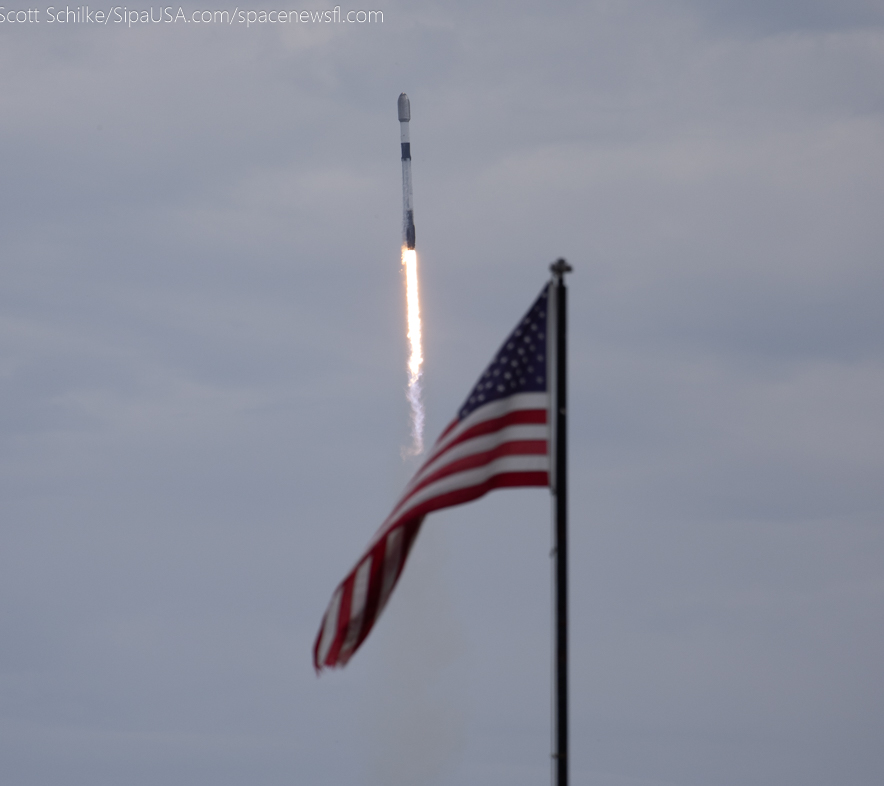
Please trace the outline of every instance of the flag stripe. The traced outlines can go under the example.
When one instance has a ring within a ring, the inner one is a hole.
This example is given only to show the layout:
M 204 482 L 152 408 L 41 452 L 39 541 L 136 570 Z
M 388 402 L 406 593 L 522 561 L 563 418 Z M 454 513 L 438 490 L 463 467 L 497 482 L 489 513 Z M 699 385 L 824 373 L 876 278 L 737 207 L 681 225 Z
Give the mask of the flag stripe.
M 435 498 L 459 487 L 468 487 L 480 485 L 495 474 L 505 472 L 519 472 L 548 471 L 548 456 L 544 455 L 525 455 L 505 456 L 495 459 L 480 467 L 460 472 L 441 478 L 413 494 L 397 515 L 397 519 L 428 513 L 446 505 L 438 506 L 434 504 Z
M 317 669 L 327 666 L 344 665 L 366 637 L 386 603 L 401 573 L 406 557 L 423 517 L 432 511 L 472 501 L 497 488 L 525 486 L 543 487 L 549 485 L 549 458 L 547 454 L 547 440 L 513 440 L 500 442 L 488 450 L 456 457 L 449 463 L 444 463 L 420 482 L 397 507 L 396 515 L 385 523 L 366 554 L 343 582 L 335 596 L 337 609 L 330 608 L 321 634 L 323 644 L 315 649 L 315 665 Z M 484 447 L 492 436 L 484 434 L 477 441 Z M 547 410 L 540 410 L 544 422 Z M 469 443 L 457 442 L 466 447 Z
M 354 576 L 350 607 L 349 620 L 346 630 L 346 634 L 340 651 L 339 658 L 342 662 L 346 662 L 355 645 L 361 630 L 368 592 L 369 580 L 372 563 L 372 552 L 362 561 Z
M 401 523 L 389 533 L 383 544 L 379 544 L 371 553 L 372 559 L 362 559 L 357 566 L 337 588 L 323 623 L 322 632 L 314 649 L 314 665 L 318 671 L 324 666 L 345 665 L 370 631 L 374 621 L 383 609 L 402 571 L 406 559 L 423 519 L 417 516 Z M 364 605 L 354 600 L 361 591 L 356 585 L 359 581 L 359 573 L 364 570 L 368 578 Z M 375 558 L 381 553 L 389 554 L 391 560 Z M 369 563 L 378 566 L 378 570 L 364 568 Z M 387 541 L 394 544 L 388 553 L 386 547 Z M 381 580 L 381 566 L 383 566 L 383 579 Z
M 452 474 L 486 465 L 495 459 L 508 455 L 546 455 L 547 449 L 546 440 L 518 440 L 504 441 L 498 440 L 490 449 L 479 452 L 474 452 L 452 460 L 432 474 L 427 476 L 415 489 L 414 493 L 439 480 Z
M 354 575 L 351 573 L 346 580 L 342 583 L 339 609 L 336 622 L 334 629 L 335 633 L 327 654 L 326 661 L 333 663 L 337 661 L 339 652 L 341 648 L 349 621 L 350 601 L 352 594 Z
M 362 557 L 334 593 L 313 648 L 315 669 L 344 665 L 368 635 L 394 589 L 425 516 L 433 511 L 475 500 L 495 488 L 550 485 L 549 397 L 546 368 L 546 287 L 534 305 L 506 341 L 467 399 L 459 414 L 440 435 L 423 465 L 410 481 L 393 510 L 375 534 Z
M 450 468 L 471 455 L 484 455 L 492 459 L 494 449 L 508 442 L 525 446 L 525 453 L 547 452 L 533 447 L 526 447 L 532 443 L 547 443 L 547 425 L 540 426 L 532 425 L 530 426 L 514 426 L 502 429 L 497 434 L 485 434 L 467 442 L 459 442 L 444 454 L 447 462 L 440 466 L 434 461 L 420 471 L 387 521 L 397 516 L 413 494 L 425 487 L 433 480 L 453 472 Z M 545 417 L 546 411 L 540 413 Z
M 385 541 L 385 551 L 384 572 L 379 601 L 379 610 L 383 609 L 395 583 L 399 570 L 402 547 L 402 529 L 398 528 L 390 532 Z
M 492 475 L 484 477 L 481 481 L 469 486 L 459 486 L 439 495 L 424 505 L 419 509 L 424 513 L 469 502 L 482 496 L 495 488 L 523 486 L 548 486 L 549 482 L 548 471 L 544 470 L 529 471 L 499 472 Z
M 408 484 L 397 506 L 378 531 L 378 536 L 396 515 L 398 510 L 412 491 L 454 445 L 462 442 L 461 436 L 468 432 L 473 433 L 473 429 L 482 425 L 485 421 L 492 421 L 501 428 L 519 424 L 519 420 L 523 418 L 529 422 L 521 425 L 534 425 L 547 424 L 549 400 L 547 393 L 531 393 L 511 396 L 507 399 L 492 402 L 476 410 L 461 422 L 456 422 L 436 442 L 429 457 Z M 549 439 L 548 424 L 545 433 L 536 435 L 540 438 Z M 475 433 L 476 438 L 484 434 Z
M 548 410 L 548 395 L 545 391 L 540 393 L 526 393 L 514 395 L 508 398 L 491 402 L 475 410 L 463 420 L 454 420 L 437 440 L 430 454 L 418 474 L 448 448 L 453 441 L 457 440 L 462 433 L 485 421 L 491 421 L 503 417 L 512 412 L 520 412 Z M 538 420 L 533 422 L 547 422 Z
M 321 638 L 317 640 L 314 657 L 315 663 L 324 663 L 329 651 L 334 638 L 340 606 L 342 588 L 338 587 L 331 601 L 323 622 Z
M 516 410 L 507 413 L 507 414 L 478 423 L 460 433 L 447 444 L 444 449 L 438 452 L 432 459 L 434 463 L 443 455 L 460 443 L 499 431 L 506 426 L 521 424 L 546 424 L 547 409 Z
M 506 439 L 539 439 L 544 440 L 548 439 L 547 410 L 533 409 L 513 412 L 488 422 L 494 428 L 484 428 L 487 423 L 481 423 L 460 434 L 424 464 L 406 488 L 405 495 L 443 460 L 449 461 L 454 457 L 465 455 L 470 452 L 482 450 L 482 446 Z
M 543 487 L 549 485 L 548 460 L 545 443 L 532 440 L 530 449 L 544 452 L 538 453 L 502 456 L 479 467 L 444 477 L 412 496 L 407 509 L 385 527 L 385 535 L 342 583 L 334 599 L 339 599 L 337 620 L 327 620 L 321 633 L 325 642 L 327 628 L 335 631 L 334 642 L 331 646 L 325 645 L 315 654 L 315 668 L 345 664 L 367 635 L 382 610 L 400 575 L 408 552 L 422 520 L 427 513 L 471 501 L 496 488 L 526 486 Z M 391 556 L 390 564 L 384 566 L 383 587 L 377 574 L 365 566 L 381 560 L 371 559 L 392 537 L 405 542 Z M 371 587 L 354 586 L 360 581 L 360 573 L 372 579 L 367 583 L 375 585 L 374 593 Z M 374 594 L 378 599 L 376 603 L 367 604 L 367 598 Z

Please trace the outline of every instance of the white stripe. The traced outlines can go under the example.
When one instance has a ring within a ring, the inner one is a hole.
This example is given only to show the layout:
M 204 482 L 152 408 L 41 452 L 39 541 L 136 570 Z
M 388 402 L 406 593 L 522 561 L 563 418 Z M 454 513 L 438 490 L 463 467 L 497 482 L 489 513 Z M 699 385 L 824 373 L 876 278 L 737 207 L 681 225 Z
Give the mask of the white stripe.
M 318 651 L 318 663 L 320 668 L 324 666 L 326 657 L 334 640 L 336 632 L 342 594 L 342 586 L 339 586 L 332 598 L 326 613 L 320 644 Z
M 338 656 L 339 660 L 346 659 L 356 642 L 362 623 L 362 617 L 366 602 L 372 561 L 372 557 L 370 554 L 359 567 L 355 576 L 351 598 L 349 622 L 346 636 Z
M 433 447 L 428 458 L 407 485 L 403 494 L 403 498 L 409 493 L 410 489 L 419 483 L 420 479 L 444 451 L 466 431 L 487 420 L 492 420 L 517 411 L 542 410 L 549 412 L 549 397 L 547 393 L 526 393 L 514 395 L 508 398 L 492 402 L 474 411 L 463 421 L 459 423 L 445 436 L 444 440 L 440 439 Z M 548 425 L 546 427 L 548 436 Z
M 539 410 L 548 411 L 549 397 L 546 392 L 518 394 L 489 403 L 475 410 L 453 428 L 451 432 L 437 442 L 433 448 L 429 457 L 417 474 L 410 480 L 393 511 L 376 531 L 369 544 L 368 549 L 372 548 L 389 530 L 390 523 L 399 518 L 399 507 L 427 473 L 432 463 L 436 462 L 440 455 L 448 446 L 468 429 L 478 424 L 516 411 Z M 545 440 L 549 437 L 549 425 L 543 427 Z M 540 470 L 548 472 L 548 461 Z
M 548 437 L 548 429 L 546 424 L 533 424 L 525 425 L 521 424 L 506 427 L 497 431 L 481 435 L 457 444 L 448 451 L 425 466 L 415 478 L 413 485 L 420 483 L 423 479 L 449 463 L 467 456 L 488 451 L 501 444 L 513 441 L 546 441 Z
M 447 466 L 451 463 L 472 455 L 490 451 L 499 446 L 512 441 L 533 441 L 546 442 L 548 438 L 548 427 L 544 424 L 531 424 L 510 426 L 488 434 L 484 434 L 457 444 L 448 451 L 421 469 L 412 481 L 401 499 L 388 518 L 388 521 L 396 516 L 400 507 L 406 503 L 410 490 L 416 487 L 428 477 Z
M 547 455 L 514 455 L 499 458 L 481 467 L 457 473 L 444 477 L 415 493 L 397 514 L 396 519 L 401 519 L 418 505 L 440 495 L 462 488 L 466 488 L 478 485 L 495 475 L 507 472 L 523 472 L 548 471 L 549 463 Z
M 518 394 L 491 402 L 473 411 L 449 433 L 445 436 L 444 441 L 437 442 L 431 451 L 430 460 L 434 459 L 437 454 L 466 430 L 484 421 L 500 417 L 511 412 L 523 410 L 547 410 L 549 397 L 545 391 L 538 393 L 526 393 Z
M 386 540 L 382 583 L 376 617 L 380 614 L 386 603 L 395 583 L 401 560 L 403 535 L 403 528 L 399 527 L 390 532 Z

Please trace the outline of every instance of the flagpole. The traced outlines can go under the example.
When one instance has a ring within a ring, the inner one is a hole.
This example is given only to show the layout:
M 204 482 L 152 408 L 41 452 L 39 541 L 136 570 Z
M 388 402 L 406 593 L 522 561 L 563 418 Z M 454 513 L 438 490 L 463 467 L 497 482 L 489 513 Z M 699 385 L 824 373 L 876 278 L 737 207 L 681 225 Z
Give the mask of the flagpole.
M 560 258 L 549 266 L 553 275 L 552 290 L 555 319 L 555 367 L 554 440 L 555 448 L 553 485 L 555 497 L 555 544 L 556 566 L 555 595 L 556 616 L 555 687 L 555 727 L 556 749 L 553 755 L 555 763 L 555 786 L 568 786 L 569 760 L 568 733 L 568 599 L 567 562 L 567 434 L 566 426 L 567 362 L 567 327 L 565 274 L 573 269 L 564 259 Z

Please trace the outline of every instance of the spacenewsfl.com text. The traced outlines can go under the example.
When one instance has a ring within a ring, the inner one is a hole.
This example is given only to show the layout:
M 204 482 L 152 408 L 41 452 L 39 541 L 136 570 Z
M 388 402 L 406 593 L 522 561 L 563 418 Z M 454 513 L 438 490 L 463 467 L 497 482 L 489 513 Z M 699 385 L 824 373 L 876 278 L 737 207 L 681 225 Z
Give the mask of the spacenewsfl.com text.
M 299 24 L 372 24 L 383 23 L 383 12 L 378 10 L 355 10 L 343 11 L 340 6 L 322 10 L 277 10 L 241 9 L 237 7 L 233 10 L 185 10 L 181 7 L 163 6 L 135 9 L 117 6 L 99 9 L 86 5 L 61 7 L 51 6 L 44 8 L 10 9 L 0 6 L 0 25 L 14 24 L 117 25 L 123 24 L 129 27 L 151 24 L 204 24 L 243 25 L 248 28 L 254 25 Z

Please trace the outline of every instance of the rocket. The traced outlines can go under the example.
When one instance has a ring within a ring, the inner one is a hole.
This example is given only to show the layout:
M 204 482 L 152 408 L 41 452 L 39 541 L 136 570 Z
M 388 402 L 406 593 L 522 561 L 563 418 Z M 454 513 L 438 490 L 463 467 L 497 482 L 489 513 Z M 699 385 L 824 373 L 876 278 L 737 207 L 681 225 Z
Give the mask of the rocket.
M 410 109 L 410 103 L 406 93 L 401 93 L 398 99 L 398 113 L 400 124 L 402 170 L 403 188 L 403 229 L 406 248 L 411 250 L 415 249 L 415 229 L 413 217 L 410 140 L 409 135 Z

